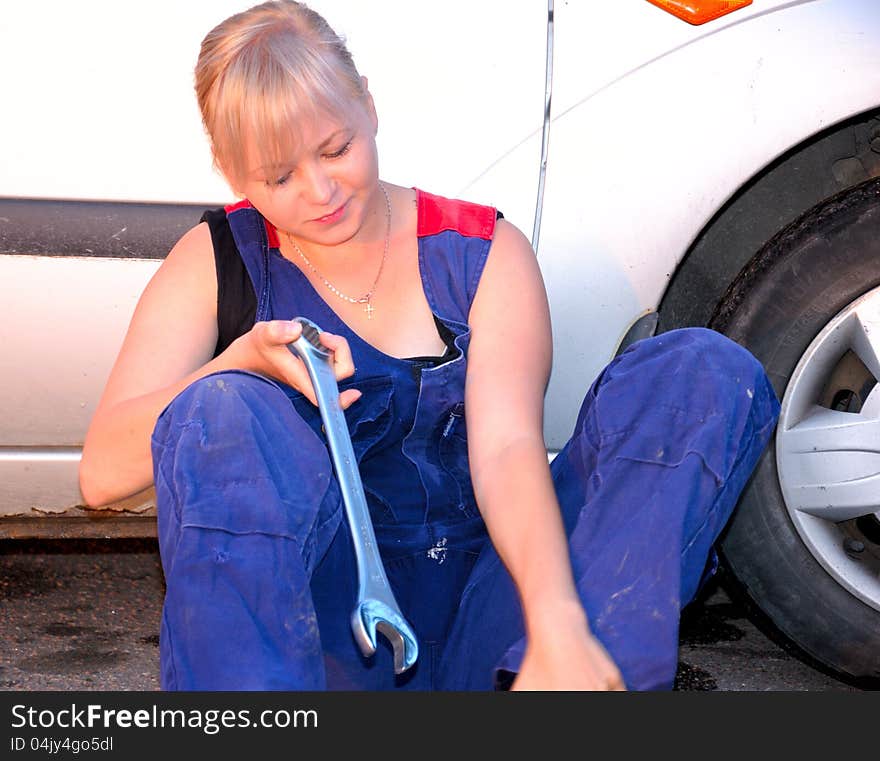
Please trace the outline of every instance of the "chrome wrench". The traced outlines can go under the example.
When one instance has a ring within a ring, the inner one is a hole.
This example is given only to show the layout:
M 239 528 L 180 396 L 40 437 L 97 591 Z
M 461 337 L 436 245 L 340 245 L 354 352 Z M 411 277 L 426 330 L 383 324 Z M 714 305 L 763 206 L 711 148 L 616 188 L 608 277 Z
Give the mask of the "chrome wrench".
M 339 391 L 332 365 L 332 353 L 318 341 L 321 329 L 307 318 L 297 317 L 302 326 L 302 335 L 287 347 L 304 362 L 313 385 L 352 536 L 358 572 L 358 598 L 350 620 L 355 639 L 363 654 L 368 657 L 375 653 L 377 629 L 387 638 L 393 647 L 395 673 L 400 674 L 413 665 L 418 657 L 418 646 L 415 634 L 399 609 L 388 581 L 378 549 L 346 421 L 339 400 Z

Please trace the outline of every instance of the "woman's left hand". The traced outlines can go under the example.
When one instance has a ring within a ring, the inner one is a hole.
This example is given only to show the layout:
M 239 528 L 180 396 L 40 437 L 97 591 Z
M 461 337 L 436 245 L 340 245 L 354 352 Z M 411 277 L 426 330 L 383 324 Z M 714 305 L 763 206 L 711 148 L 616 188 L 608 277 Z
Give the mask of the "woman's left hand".
M 545 617 L 539 629 L 530 635 L 520 670 L 511 688 L 515 691 L 542 690 L 575 690 L 622 691 L 626 689 L 620 671 L 603 646 L 590 631 L 585 619 L 579 622 Z

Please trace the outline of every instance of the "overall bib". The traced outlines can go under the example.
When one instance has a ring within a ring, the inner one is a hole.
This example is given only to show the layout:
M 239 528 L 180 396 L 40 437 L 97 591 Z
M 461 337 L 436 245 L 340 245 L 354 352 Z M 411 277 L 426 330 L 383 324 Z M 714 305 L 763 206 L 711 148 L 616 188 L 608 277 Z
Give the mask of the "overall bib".
M 516 588 L 492 545 L 476 505 L 468 469 L 464 391 L 470 330 L 466 320 L 491 246 L 495 210 L 418 192 L 418 264 L 425 295 L 449 350 L 441 363 L 394 358 L 379 351 L 349 330 L 296 266 L 280 255 L 276 233 L 247 201 L 227 208 L 227 219 L 257 297 L 256 320 L 289 319 L 301 314 L 349 341 L 357 372 L 339 384 L 364 393 L 345 413 L 386 572 L 401 610 L 419 637 L 419 659 L 404 675 L 394 676 L 391 648 L 381 635 L 375 657 L 362 657 L 348 624 L 358 588 L 352 543 L 316 407 L 294 389 L 245 371 L 220 372 L 200 379 L 179 394 L 160 415 L 152 439 L 160 550 L 167 587 L 159 644 L 162 689 L 234 690 L 391 689 L 493 689 L 500 674 L 517 671 L 526 645 Z M 629 689 L 669 689 L 676 671 L 680 608 L 697 593 L 713 545 L 773 430 L 779 404 L 761 367 L 748 352 L 713 331 L 688 328 L 636 343 L 606 368 L 586 395 L 572 437 L 550 466 L 564 520 L 577 587 L 593 630 L 617 664 Z

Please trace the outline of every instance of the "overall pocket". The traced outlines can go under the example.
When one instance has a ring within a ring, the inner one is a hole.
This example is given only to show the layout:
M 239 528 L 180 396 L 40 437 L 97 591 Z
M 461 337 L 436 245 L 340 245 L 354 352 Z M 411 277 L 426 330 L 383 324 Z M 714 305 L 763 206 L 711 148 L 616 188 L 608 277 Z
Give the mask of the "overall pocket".
M 464 402 L 457 402 L 448 412 L 440 434 L 438 445 L 438 459 L 443 470 L 458 489 L 458 508 L 464 517 L 473 517 L 478 514 L 470 474 L 467 441 L 467 432 Z
M 380 441 L 390 429 L 393 419 L 393 386 L 391 378 L 387 376 L 379 376 L 371 378 L 350 378 L 339 383 L 339 392 L 355 387 L 362 392 L 362 397 L 347 409 L 344 413 L 356 459 L 359 463 L 372 447 Z M 285 390 L 293 406 L 300 415 L 324 441 L 326 441 L 319 409 L 309 399 L 289 386 L 284 386 Z

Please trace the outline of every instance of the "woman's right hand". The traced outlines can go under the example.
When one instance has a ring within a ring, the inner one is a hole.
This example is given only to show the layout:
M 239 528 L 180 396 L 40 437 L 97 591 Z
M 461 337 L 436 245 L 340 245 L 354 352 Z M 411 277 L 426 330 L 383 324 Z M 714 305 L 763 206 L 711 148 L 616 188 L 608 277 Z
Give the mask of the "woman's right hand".
M 274 320 L 263 322 L 257 322 L 250 331 L 240 337 L 230 346 L 242 368 L 287 384 L 307 397 L 313 404 L 317 405 L 315 393 L 305 364 L 286 346 L 301 337 L 302 324 L 295 320 Z M 333 354 L 333 367 L 337 382 L 354 375 L 355 369 L 349 345 L 344 337 L 323 331 L 318 339 Z M 345 410 L 362 395 L 357 389 L 346 389 L 339 396 L 340 406 Z

